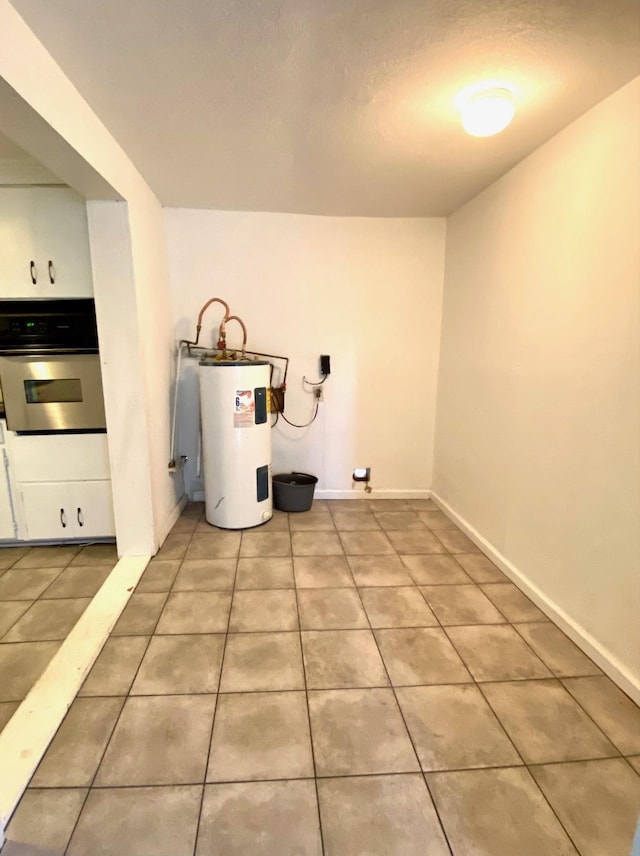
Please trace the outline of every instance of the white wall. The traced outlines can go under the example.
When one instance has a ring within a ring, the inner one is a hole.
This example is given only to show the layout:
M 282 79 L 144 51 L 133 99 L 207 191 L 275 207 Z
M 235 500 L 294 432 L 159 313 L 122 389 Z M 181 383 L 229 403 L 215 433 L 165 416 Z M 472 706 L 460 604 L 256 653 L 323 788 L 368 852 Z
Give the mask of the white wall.
M 0 78 L 8 84 L 1 91 L 10 108 L 6 115 L 18 114 L 20 104 L 28 105 L 69 146 L 52 146 L 56 151 L 56 170 L 67 177 L 77 175 L 79 186 L 95 171 L 128 203 L 116 214 L 117 203 L 99 203 L 111 209 L 90 209 L 92 257 L 102 361 L 119 551 L 130 556 L 154 553 L 176 510 L 182 481 L 168 474 L 172 331 L 169 306 L 168 277 L 162 209 L 135 167 L 7 0 L 0 0 Z M 47 166 L 47 153 L 43 149 L 41 158 Z M 1 129 L 11 137 L 11 126 Z M 127 280 L 117 279 L 126 270 Z
M 351 491 L 354 466 L 371 466 L 373 490 L 424 491 L 431 487 L 436 378 L 439 346 L 445 234 L 445 219 L 373 219 L 167 209 L 166 217 L 176 338 L 193 338 L 198 310 L 211 296 L 223 297 L 248 326 L 250 349 L 291 357 L 285 412 L 290 421 L 305 423 L 313 411 L 313 396 L 303 390 L 302 376 L 319 379 L 319 354 L 331 355 L 332 374 L 324 386 L 318 419 L 307 431 L 289 427 L 280 420 L 273 433 L 273 471 L 303 470 L 319 476 L 318 491 Z M 178 451 L 190 457 L 185 479 L 191 495 L 202 488 L 194 473 L 197 450 L 198 414 L 196 363 L 186 363 L 182 378 Z M 210 347 L 223 310 L 213 305 L 204 319 L 203 340 Z M 240 343 L 239 328 L 229 325 L 229 344 Z
M 438 399 L 434 486 L 437 495 L 498 552 L 607 659 L 624 686 L 640 688 L 639 379 L 640 217 L 640 148 L 639 111 L 640 81 L 636 79 L 576 121 L 448 220 L 445 294 Z

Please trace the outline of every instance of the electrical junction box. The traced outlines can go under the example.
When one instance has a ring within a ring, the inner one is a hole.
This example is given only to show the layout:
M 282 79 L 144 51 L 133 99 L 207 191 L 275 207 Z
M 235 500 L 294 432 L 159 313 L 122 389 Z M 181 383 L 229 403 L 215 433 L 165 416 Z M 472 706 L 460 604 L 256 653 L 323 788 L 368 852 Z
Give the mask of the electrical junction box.
M 320 355 L 320 372 L 322 376 L 327 376 L 331 373 L 330 360 L 330 355 Z

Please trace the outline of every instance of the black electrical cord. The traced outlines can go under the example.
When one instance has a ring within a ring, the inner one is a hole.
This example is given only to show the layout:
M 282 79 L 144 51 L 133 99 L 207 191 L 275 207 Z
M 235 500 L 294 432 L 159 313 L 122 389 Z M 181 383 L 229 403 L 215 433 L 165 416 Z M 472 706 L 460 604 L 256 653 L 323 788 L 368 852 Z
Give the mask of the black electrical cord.
M 280 414 L 283 418 L 286 423 L 293 427 L 300 428 L 304 428 L 310 426 L 315 420 L 317 416 L 319 408 L 319 403 L 320 399 L 316 397 L 316 403 L 314 412 L 312 417 L 310 421 L 302 425 L 299 425 L 288 420 L 283 411 Z
M 273 428 L 277 424 L 279 417 L 280 413 L 281 412 L 277 411 L 276 412 L 275 420 L 271 423 L 270 427 Z
M 316 382 L 308 381 L 303 375 L 302 381 L 303 379 L 303 383 L 305 383 L 311 386 L 321 386 L 327 379 L 328 375 L 324 375 L 321 381 Z

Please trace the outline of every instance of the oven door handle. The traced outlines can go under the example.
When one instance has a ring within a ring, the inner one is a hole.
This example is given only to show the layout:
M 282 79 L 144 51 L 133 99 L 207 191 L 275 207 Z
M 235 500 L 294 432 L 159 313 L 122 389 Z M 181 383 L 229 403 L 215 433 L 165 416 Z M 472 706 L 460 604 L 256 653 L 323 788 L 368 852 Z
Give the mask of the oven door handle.
M 36 266 L 34 260 L 30 260 L 30 273 L 32 284 L 37 284 L 37 271 Z

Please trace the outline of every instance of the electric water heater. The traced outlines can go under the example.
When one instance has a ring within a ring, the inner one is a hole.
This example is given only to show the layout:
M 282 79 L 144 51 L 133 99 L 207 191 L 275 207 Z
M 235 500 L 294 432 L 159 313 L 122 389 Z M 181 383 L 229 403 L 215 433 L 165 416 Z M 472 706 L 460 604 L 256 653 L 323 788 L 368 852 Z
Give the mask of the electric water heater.
M 271 430 L 269 422 L 268 397 L 270 382 L 270 364 L 265 361 L 219 361 L 205 357 L 199 364 L 200 397 L 206 516 L 207 521 L 213 525 L 227 529 L 240 529 L 259 525 L 272 518 L 271 471 Z

